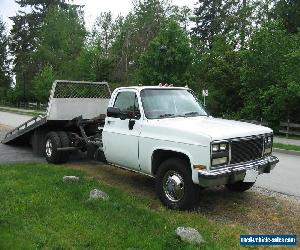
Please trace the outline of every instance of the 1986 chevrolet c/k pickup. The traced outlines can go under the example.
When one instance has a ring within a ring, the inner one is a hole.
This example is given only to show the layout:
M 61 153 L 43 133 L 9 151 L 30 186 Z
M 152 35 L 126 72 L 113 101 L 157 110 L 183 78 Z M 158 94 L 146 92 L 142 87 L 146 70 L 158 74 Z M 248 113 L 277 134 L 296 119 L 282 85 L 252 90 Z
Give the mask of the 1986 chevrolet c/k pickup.
M 278 161 L 276 157 L 271 155 L 272 151 L 272 130 L 266 127 L 240 122 L 214 118 L 208 115 L 189 89 L 185 88 L 163 87 L 133 87 L 116 89 L 111 98 L 102 135 L 103 143 L 103 150 L 105 157 L 108 162 L 148 174 L 156 178 L 156 189 L 159 197 L 164 204 L 172 208 L 184 208 L 190 206 L 197 198 L 198 186 L 207 187 L 225 184 L 232 191 L 244 191 L 252 187 L 256 180 L 258 174 L 269 173 Z
M 232 191 L 245 191 L 253 186 L 259 174 L 270 172 L 278 162 L 277 158 L 272 155 L 272 147 L 273 137 L 271 128 L 241 122 L 214 118 L 209 116 L 190 89 L 179 87 L 125 87 L 116 89 L 106 103 L 102 100 L 101 105 L 106 114 L 105 120 L 93 119 L 66 119 L 60 118 L 60 123 L 48 122 L 46 126 L 34 132 L 32 141 L 43 141 L 44 154 L 48 162 L 55 163 L 61 163 L 66 161 L 70 151 L 80 149 L 87 152 L 89 157 L 155 177 L 157 194 L 162 202 L 168 207 L 180 209 L 189 207 L 199 198 L 198 193 L 199 187 L 210 187 L 220 185 L 224 185 Z M 84 115 L 85 103 L 90 103 L 82 97 L 78 106 L 83 110 L 79 111 Z M 60 100 L 61 96 L 54 94 L 52 106 L 57 102 L 69 104 Z M 90 114 L 93 106 L 86 107 Z M 73 96 L 72 102 L 76 102 Z

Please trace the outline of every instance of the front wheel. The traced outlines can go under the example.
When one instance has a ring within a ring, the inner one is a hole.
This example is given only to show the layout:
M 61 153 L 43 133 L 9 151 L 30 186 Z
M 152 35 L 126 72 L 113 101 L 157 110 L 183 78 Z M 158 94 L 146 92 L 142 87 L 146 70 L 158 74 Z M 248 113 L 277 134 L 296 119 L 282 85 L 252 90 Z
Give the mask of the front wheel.
M 226 184 L 226 186 L 230 191 L 239 192 L 243 192 L 251 188 L 255 183 L 256 182 L 247 182 L 240 181 L 230 184 Z
M 158 170 L 156 177 L 156 191 L 159 197 L 163 204 L 170 208 L 175 209 L 185 209 L 191 207 L 195 202 L 198 196 L 198 187 L 193 183 L 192 178 L 191 172 L 189 164 L 185 161 L 179 158 L 174 158 L 166 160 L 162 163 Z

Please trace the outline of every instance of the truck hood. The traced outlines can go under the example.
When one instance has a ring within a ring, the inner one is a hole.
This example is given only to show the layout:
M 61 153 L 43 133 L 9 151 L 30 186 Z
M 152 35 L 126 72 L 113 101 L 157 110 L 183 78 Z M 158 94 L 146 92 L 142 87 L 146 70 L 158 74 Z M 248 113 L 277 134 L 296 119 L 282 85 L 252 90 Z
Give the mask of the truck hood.
M 263 126 L 237 121 L 216 118 L 203 116 L 196 117 L 183 117 L 169 118 L 153 120 L 149 120 L 152 126 L 159 127 L 163 130 L 170 134 L 170 135 L 176 131 L 177 133 L 180 132 L 183 137 L 185 133 L 208 137 L 212 140 L 218 140 L 249 136 L 262 134 L 266 133 L 270 133 L 273 131 L 271 129 Z

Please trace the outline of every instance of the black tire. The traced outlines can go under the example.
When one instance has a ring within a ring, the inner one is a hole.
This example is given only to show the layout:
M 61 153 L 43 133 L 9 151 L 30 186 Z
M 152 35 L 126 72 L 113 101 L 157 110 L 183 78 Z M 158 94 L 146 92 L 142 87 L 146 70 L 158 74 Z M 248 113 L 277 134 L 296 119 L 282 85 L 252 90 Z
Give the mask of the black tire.
M 157 172 L 156 179 L 156 191 L 158 196 L 163 204 L 169 208 L 174 209 L 185 209 L 189 208 L 194 205 L 198 197 L 199 193 L 199 188 L 193 183 L 192 178 L 190 167 L 188 163 L 182 159 L 178 158 L 172 158 L 163 162 L 160 166 Z M 177 190 L 178 192 L 174 191 Z
M 70 140 L 67 133 L 64 131 L 59 131 L 58 133 L 59 139 L 60 137 L 61 147 L 69 147 L 70 145 Z M 65 163 L 69 160 L 70 152 L 64 151 L 62 152 L 60 152 L 60 163 Z
M 50 132 L 46 135 L 45 140 L 44 146 L 45 152 L 45 157 L 48 163 L 52 163 L 57 164 L 61 163 L 61 152 L 57 151 L 58 150 L 56 149 L 61 147 L 61 143 L 59 135 L 55 132 Z
M 243 192 L 251 188 L 255 183 L 256 182 L 247 182 L 240 181 L 230 184 L 226 184 L 227 189 L 231 190 L 229 191 L 238 192 Z

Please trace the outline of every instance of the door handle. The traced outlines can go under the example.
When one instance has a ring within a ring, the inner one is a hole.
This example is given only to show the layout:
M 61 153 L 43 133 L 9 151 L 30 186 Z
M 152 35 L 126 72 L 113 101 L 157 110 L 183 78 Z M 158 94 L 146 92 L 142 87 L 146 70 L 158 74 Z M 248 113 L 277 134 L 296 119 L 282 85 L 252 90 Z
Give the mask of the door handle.
M 115 122 L 111 120 L 107 120 L 107 125 L 110 125 L 114 123 Z
M 129 130 L 132 130 L 135 124 L 135 120 L 129 120 L 128 126 Z

